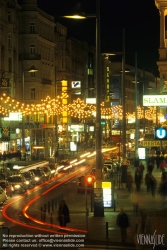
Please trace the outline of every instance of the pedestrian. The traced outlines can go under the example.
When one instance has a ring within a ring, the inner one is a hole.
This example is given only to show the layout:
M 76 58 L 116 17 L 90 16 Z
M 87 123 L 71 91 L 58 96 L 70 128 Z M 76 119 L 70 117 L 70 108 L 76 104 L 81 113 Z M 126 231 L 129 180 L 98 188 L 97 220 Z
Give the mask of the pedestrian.
M 140 187 L 142 179 L 142 175 L 139 167 L 138 166 L 135 172 L 135 176 L 134 180 L 135 178 L 136 190 L 139 191 L 140 191 Z
M 58 214 L 58 220 L 61 227 L 66 227 L 66 224 L 70 222 L 69 210 L 67 205 L 66 204 L 64 200 L 63 199 L 60 203 Z
M 151 191 L 150 190 L 150 177 L 149 179 L 150 172 L 148 171 L 145 176 L 145 183 L 147 188 L 147 192 Z
M 148 159 L 148 163 L 151 162 L 153 166 L 154 169 L 154 165 L 155 157 L 153 155 Z
M 151 174 L 152 172 L 154 167 L 151 161 L 150 160 L 147 167 L 147 172 L 148 170 Z
M 129 219 L 126 213 L 125 214 L 123 207 L 122 209 L 121 207 L 120 212 L 117 216 L 116 220 L 116 224 L 120 229 L 121 234 L 121 238 L 122 242 L 125 242 L 123 243 L 127 242 L 127 229 L 129 226 Z
M 167 165 L 164 159 L 160 164 L 160 169 L 162 172 L 165 171 L 166 167 L 167 169 Z
M 167 190 L 167 172 L 162 172 L 161 181 L 158 192 L 159 192 L 159 193 L 162 197 L 162 205 L 164 206 L 166 202 Z
M 145 168 L 143 163 L 141 162 L 140 161 L 139 168 L 141 172 L 142 176 L 143 179 L 143 173 Z
M 121 181 L 122 189 L 124 188 L 124 184 L 125 186 L 127 182 L 127 172 L 128 166 L 126 165 L 122 165 L 121 168 Z
M 160 156 L 159 153 L 156 157 L 156 161 L 157 169 L 159 169 L 160 161 Z
M 133 178 L 131 172 L 128 172 L 127 179 L 127 184 L 126 185 L 129 192 L 133 191 L 132 190 L 132 188 Z
M 150 181 L 150 186 L 152 197 L 155 197 L 155 193 L 157 182 L 154 176 L 150 173 L 149 175 Z
M 144 210 L 140 210 L 139 217 L 137 221 L 136 229 L 136 233 L 139 234 L 144 234 L 146 233 L 146 229 L 147 215 L 145 211 Z
M 139 192 L 136 191 L 138 190 L 134 190 L 131 194 L 130 199 L 132 203 L 133 207 L 133 212 L 136 214 L 138 214 L 139 204 L 139 197 L 138 196 Z

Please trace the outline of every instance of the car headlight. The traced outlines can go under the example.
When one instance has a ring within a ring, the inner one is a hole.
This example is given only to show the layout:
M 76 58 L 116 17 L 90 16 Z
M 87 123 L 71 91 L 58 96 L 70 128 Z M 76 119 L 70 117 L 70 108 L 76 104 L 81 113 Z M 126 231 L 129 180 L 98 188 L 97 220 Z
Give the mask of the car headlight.
M 13 188 L 20 189 L 21 186 L 18 184 L 13 186 L 15 187 Z
M 31 183 L 28 181 L 26 181 L 26 185 L 29 185 Z
M 39 177 L 35 177 L 35 180 L 38 181 L 39 179 Z

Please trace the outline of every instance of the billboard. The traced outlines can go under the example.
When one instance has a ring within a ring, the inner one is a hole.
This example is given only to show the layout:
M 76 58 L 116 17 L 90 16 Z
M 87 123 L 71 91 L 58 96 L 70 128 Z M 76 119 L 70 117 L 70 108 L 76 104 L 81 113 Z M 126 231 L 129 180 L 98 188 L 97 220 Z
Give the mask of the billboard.
M 81 88 L 81 81 L 72 81 L 71 84 L 71 88 Z
M 163 106 L 167 107 L 167 95 L 143 95 L 143 106 Z

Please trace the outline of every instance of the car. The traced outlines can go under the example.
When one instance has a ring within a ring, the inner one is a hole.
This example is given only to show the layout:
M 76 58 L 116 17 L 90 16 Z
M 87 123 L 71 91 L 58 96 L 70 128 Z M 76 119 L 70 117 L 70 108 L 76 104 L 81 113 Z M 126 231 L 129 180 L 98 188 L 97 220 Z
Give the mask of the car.
M 1 186 L 0 189 L 0 203 L 4 203 L 7 199 L 6 193 L 5 192 Z
M 26 178 L 21 175 L 11 175 L 13 176 L 9 176 L 7 179 L 8 182 L 12 185 L 14 190 L 12 191 L 15 192 L 22 193 L 26 191 L 27 191 Z
M 10 168 L 4 167 L 0 167 L 0 175 L 1 179 L 4 179 L 11 175 L 11 171 Z
M 56 167 L 55 163 L 51 164 L 49 164 L 49 169 L 50 167 L 52 177 L 56 176 L 57 174 L 57 165 Z
M 114 164 L 108 163 L 104 163 L 103 165 L 103 169 L 102 170 L 104 174 L 106 177 L 104 178 L 110 179 L 113 175 L 114 170 L 113 165 Z
M 96 176 L 95 175 L 96 169 L 94 167 L 92 170 L 91 168 L 90 175 Z
M 46 179 L 49 180 L 50 180 L 52 176 L 51 169 L 47 166 L 45 166 L 40 168 L 44 171 Z
M 46 179 L 45 174 L 43 170 L 39 168 L 35 168 L 37 169 L 31 169 L 31 172 L 32 170 L 35 175 L 35 178 L 36 184 L 40 184 L 46 181 Z
M 21 172 L 21 174 L 25 177 L 26 181 L 27 188 L 30 188 L 35 186 L 36 185 L 35 176 L 34 172 L 30 170 L 29 171 Z
M 7 197 L 12 197 L 14 190 L 13 186 L 6 180 L 0 180 L 0 187 L 3 188 L 4 192 L 5 191 Z

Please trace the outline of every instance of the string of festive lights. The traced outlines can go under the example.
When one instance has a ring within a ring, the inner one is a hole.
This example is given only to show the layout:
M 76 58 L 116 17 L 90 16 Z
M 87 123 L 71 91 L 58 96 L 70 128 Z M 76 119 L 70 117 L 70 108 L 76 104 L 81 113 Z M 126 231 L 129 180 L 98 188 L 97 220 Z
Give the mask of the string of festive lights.
M 96 111 L 96 107 L 90 104 L 86 104 L 84 101 L 79 98 L 71 103 L 67 105 L 62 105 L 62 100 L 64 97 L 64 92 L 62 95 L 56 97 L 56 98 L 52 99 L 48 96 L 44 99 L 41 100 L 41 103 L 35 104 L 28 104 L 19 102 L 11 97 L 3 93 L 0 97 L 0 114 L 7 117 L 9 113 L 17 112 L 21 112 L 25 117 L 25 115 L 46 114 L 49 116 L 57 115 L 61 115 L 65 110 L 69 116 L 80 118 L 86 118 L 95 116 Z M 147 109 L 143 109 L 143 107 L 137 106 L 137 116 L 139 120 L 144 118 L 148 120 L 152 120 L 157 118 L 159 119 L 164 115 L 157 112 L 156 107 L 147 107 Z M 118 119 L 122 120 L 122 106 L 120 105 L 115 106 L 111 107 L 104 107 L 104 102 L 101 105 L 101 115 L 106 117 L 106 119 L 114 119 L 118 118 Z M 135 112 L 131 113 L 126 113 L 126 119 L 135 118 Z

